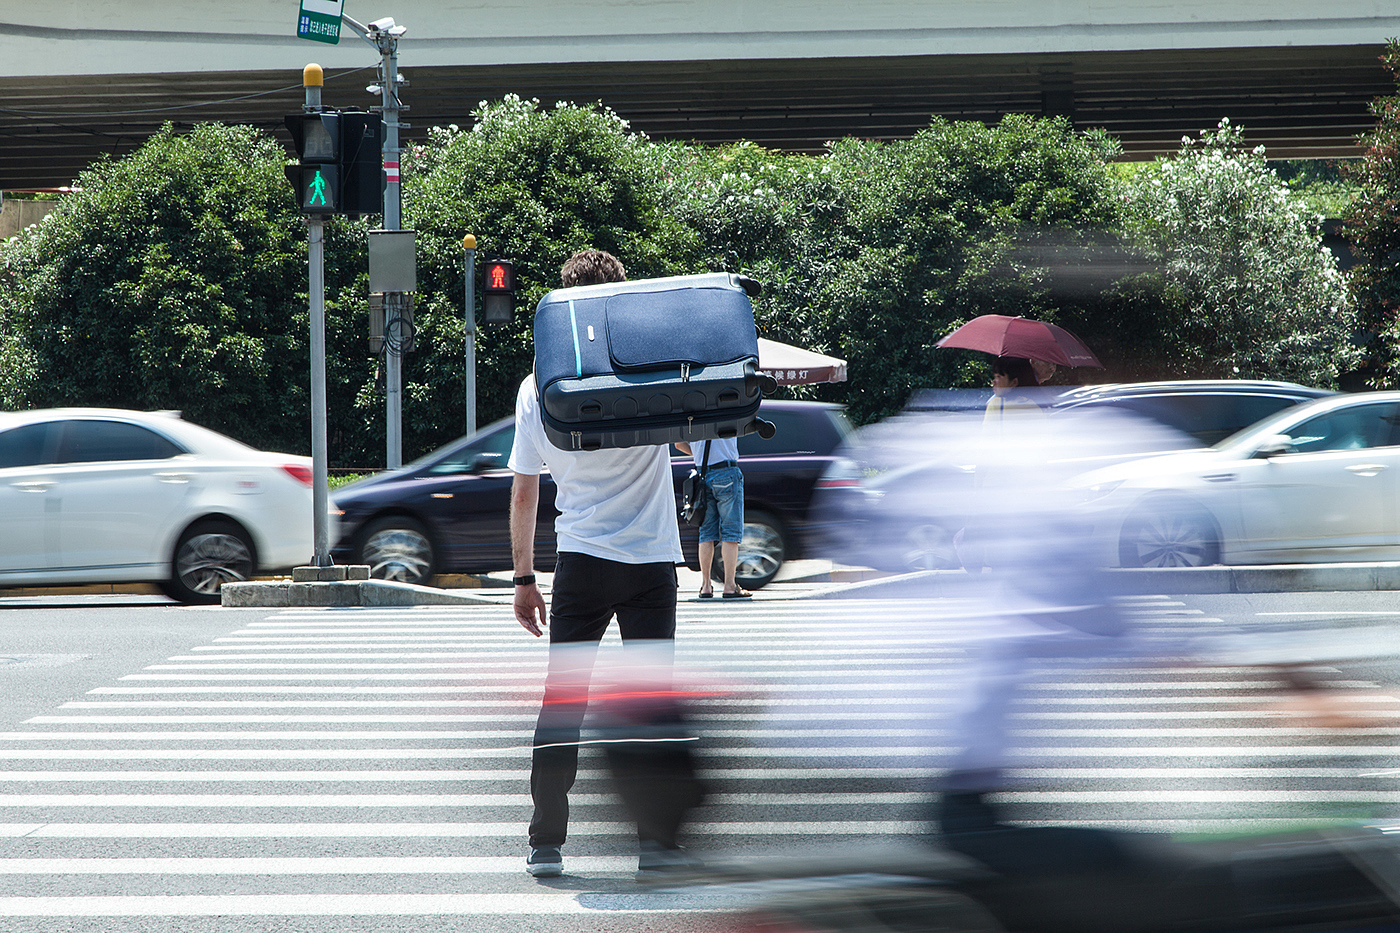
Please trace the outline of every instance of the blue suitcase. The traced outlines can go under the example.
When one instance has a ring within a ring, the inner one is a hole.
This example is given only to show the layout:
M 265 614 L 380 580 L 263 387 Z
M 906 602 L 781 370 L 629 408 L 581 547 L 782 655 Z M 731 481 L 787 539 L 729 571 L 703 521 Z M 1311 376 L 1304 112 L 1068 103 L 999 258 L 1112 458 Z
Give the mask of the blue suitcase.
M 758 371 L 758 347 L 749 291 L 757 293 L 757 283 L 731 274 L 717 273 L 557 289 L 545 295 L 537 307 L 534 324 L 535 371 L 545 432 L 552 445 L 568 450 L 591 450 L 731 438 L 755 432 L 771 437 L 774 427 L 756 416 L 764 393 L 776 388 L 772 378 Z

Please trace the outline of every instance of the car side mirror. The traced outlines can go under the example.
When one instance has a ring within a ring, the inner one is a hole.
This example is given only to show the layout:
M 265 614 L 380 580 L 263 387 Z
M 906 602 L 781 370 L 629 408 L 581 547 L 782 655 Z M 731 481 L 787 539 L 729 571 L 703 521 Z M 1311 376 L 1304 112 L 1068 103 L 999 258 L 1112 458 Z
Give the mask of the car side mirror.
M 498 452 L 483 452 L 476 455 L 469 464 L 468 473 L 477 474 L 499 469 L 503 455 Z
M 1267 436 L 1254 454 L 1255 458 L 1267 459 L 1283 454 L 1296 452 L 1291 437 L 1285 434 L 1278 434 Z

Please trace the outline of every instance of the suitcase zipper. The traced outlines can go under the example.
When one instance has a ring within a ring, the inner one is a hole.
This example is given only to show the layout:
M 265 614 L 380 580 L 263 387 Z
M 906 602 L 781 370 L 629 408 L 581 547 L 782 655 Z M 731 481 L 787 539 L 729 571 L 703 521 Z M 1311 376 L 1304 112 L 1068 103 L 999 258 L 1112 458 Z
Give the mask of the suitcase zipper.
M 573 443 L 573 449 L 577 450 L 581 448 L 581 431 L 572 431 L 570 432 Z
M 690 370 L 691 363 L 684 362 L 680 364 L 681 381 L 685 382 L 689 380 Z

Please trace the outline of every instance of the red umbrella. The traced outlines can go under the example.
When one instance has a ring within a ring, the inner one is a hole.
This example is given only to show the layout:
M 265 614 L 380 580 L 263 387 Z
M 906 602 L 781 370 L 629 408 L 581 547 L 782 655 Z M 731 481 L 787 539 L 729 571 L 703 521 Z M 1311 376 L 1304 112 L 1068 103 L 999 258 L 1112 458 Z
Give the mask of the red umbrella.
M 1096 357 L 1078 337 L 1063 328 L 1045 322 L 1019 317 L 990 314 L 975 318 L 937 342 L 938 347 L 971 349 L 996 355 L 1041 360 L 1067 367 L 1103 367 Z

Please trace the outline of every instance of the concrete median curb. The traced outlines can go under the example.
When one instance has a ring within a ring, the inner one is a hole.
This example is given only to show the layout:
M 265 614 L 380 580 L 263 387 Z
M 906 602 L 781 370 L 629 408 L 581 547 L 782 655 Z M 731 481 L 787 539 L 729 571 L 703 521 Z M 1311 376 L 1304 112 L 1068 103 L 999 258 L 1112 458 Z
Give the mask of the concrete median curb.
M 281 581 L 235 583 L 225 584 L 221 590 L 221 605 L 230 608 L 339 607 L 408 607 L 424 605 L 496 605 L 492 600 L 426 586 L 380 580 L 351 580 L 342 582 L 303 582 Z
M 1304 592 L 1380 591 L 1400 590 L 1400 562 L 1370 562 L 1145 569 L 1115 569 L 1104 571 L 1106 588 L 1116 593 L 1131 594 L 1197 595 Z M 953 596 L 972 593 L 979 579 L 960 570 L 916 572 L 850 584 L 800 598 L 928 596 Z

